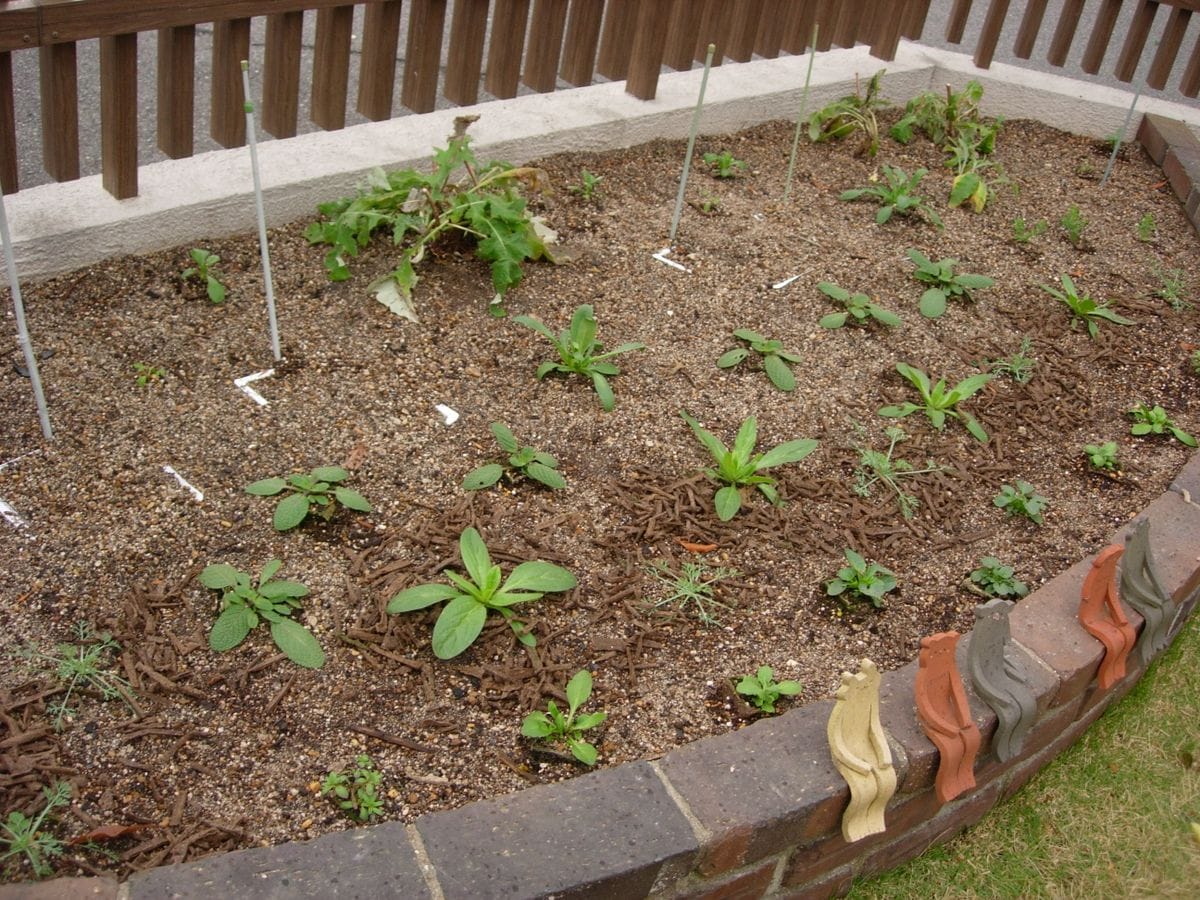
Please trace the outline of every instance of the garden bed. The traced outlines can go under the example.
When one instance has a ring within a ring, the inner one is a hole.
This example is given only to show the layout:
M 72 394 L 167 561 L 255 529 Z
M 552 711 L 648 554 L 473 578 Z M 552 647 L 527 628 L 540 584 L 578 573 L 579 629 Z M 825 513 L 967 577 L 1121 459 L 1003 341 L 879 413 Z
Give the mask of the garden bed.
M 1157 168 L 1132 148 L 1100 187 L 1108 147 L 1025 121 L 1003 127 L 995 155 L 1020 193 L 1001 187 L 983 214 L 944 208 L 951 178 L 931 143 L 884 144 L 876 161 L 854 155 L 855 144 L 802 145 L 790 204 L 780 203 L 792 128 L 782 122 L 700 142 L 699 152 L 727 150 L 750 165 L 737 179 L 715 180 L 698 163 L 673 258 L 687 274 L 651 258 L 666 243 L 683 143 L 542 160 L 557 193 L 534 202 L 576 259 L 568 266 L 530 265 L 507 306 L 562 330 L 579 304 L 593 304 L 603 342 L 648 345 L 618 358 L 615 411 L 605 413 L 585 380 L 533 376 L 552 348 L 526 327 L 486 315 L 491 280 L 466 245 L 441 247 L 421 264 L 416 303 L 424 325 L 403 322 L 371 299 L 365 285 L 392 265 L 383 241 L 355 263 L 352 280 L 332 285 L 300 222 L 271 236 L 285 361 L 255 387 L 270 403 L 258 407 L 232 381 L 270 365 L 256 244 L 248 239 L 213 241 L 230 295 L 222 307 L 179 278 L 188 248 L 107 263 L 26 288 L 34 342 L 55 352 L 42 365 L 59 441 L 40 445 L 26 381 L 12 371 L 0 384 L 8 416 L 0 435 L 0 494 L 29 524 L 0 532 L 12 599 L 1 612 L 10 638 L 48 650 L 80 620 L 112 633 L 123 649 L 115 669 L 135 684 L 139 713 L 86 696 L 60 734 L 48 728 L 53 679 L 4 660 L 7 738 L 4 809 L 34 808 L 37 785 L 69 777 L 76 799 L 57 831 L 71 837 L 108 824 L 141 826 L 114 843 L 120 862 L 71 853 L 62 866 L 125 871 L 234 847 L 301 839 L 351 824 L 313 785 L 366 751 L 383 774 L 385 818 L 402 820 L 581 771 L 520 737 L 521 719 L 586 666 L 596 682 L 588 709 L 609 711 L 593 737 L 604 765 L 657 757 L 678 744 L 738 727 L 755 714 L 729 685 L 764 664 L 805 687 L 797 703 L 826 696 L 863 655 L 890 669 L 910 661 L 926 633 L 970 626 L 978 597 L 963 585 L 983 555 L 1006 561 L 1031 588 L 1098 548 L 1115 528 L 1164 490 L 1189 453 L 1177 440 L 1131 438 L 1129 408 L 1160 403 L 1183 430 L 1200 431 L 1190 355 L 1199 343 L 1197 314 L 1155 295 L 1167 274 L 1197 257 L 1197 239 Z M 534 557 L 569 567 L 580 585 L 523 608 L 539 643 L 531 655 L 499 619 L 459 658 L 441 662 L 429 650 L 434 611 L 390 616 L 383 609 L 394 593 L 458 566 L 457 539 L 473 524 L 505 567 Z M 902 480 L 920 504 L 909 520 L 882 483 L 865 498 L 854 492 L 860 447 L 889 448 L 878 408 L 916 398 L 894 367 L 901 361 L 954 383 L 1017 351 L 1026 336 L 1037 363 L 1027 384 L 1001 374 L 965 404 L 992 437 L 982 444 L 952 419 L 940 433 L 918 414 L 903 420 L 895 457 L 942 469 Z M 218 604 L 196 575 L 214 561 L 253 571 L 273 557 L 310 589 L 302 614 L 328 656 L 323 669 L 302 670 L 278 654 L 263 630 L 222 656 L 206 646 Z M 685 409 L 728 444 L 746 416 L 758 417 L 760 450 L 803 437 L 820 443 L 804 461 L 775 470 L 784 507 L 749 493 L 732 522 L 717 521 L 706 453 L 678 413 Z M 274 502 L 242 491 L 257 479 L 337 463 L 375 509 L 279 535 L 270 525 Z M 524 481 L 469 495 L 458 486 L 468 471 L 501 457 L 487 426 L 495 420 L 558 460 L 568 488 L 553 492 Z M 918 219 L 874 225 L 874 206 L 838 200 L 841 190 L 867 185 L 879 163 L 931 170 L 921 188 L 947 223 L 943 232 Z M 996 280 L 934 321 L 919 315 L 909 247 Z M 667 596 L 647 564 L 737 568 L 717 589 L 719 626 L 701 624 L 690 609 L 646 608 Z M 780 393 L 753 364 L 717 369 L 736 328 L 751 328 L 799 353 L 796 391 Z M 900 583 L 883 610 L 825 595 L 848 547 L 890 568 Z M 904 319 L 902 327 L 827 330 L 816 322 L 837 309 L 815 286 L 823 280 L 866 294 Z M 1102 323 L 1094 340 L 1040 287 L 1066 275 L 1136 324 Z M 992 498 L 1020 478 L 1050 500 L 1042 527 L 997 509 Z M 1089 472 L 1081 447 L 1117 441 L 1120 474 Z M 593 202 L 568 192 L 583 168 L 604 177 Z M 1089 223 L 1076 247 L 1057 224 L 1073 205 Z M 1027 245 L 1013 241 L 1014 217 L 1050 225 Z M 133 365 L 162 368 L 162 378 L 139 386 Z M 170 465 L 204 494 L 200 503 L 161 466 Z M 1194 272 L 1181 275 L 1184 300 L 1197 289 Z M 462 416 L 448 427 L 437 403 Z

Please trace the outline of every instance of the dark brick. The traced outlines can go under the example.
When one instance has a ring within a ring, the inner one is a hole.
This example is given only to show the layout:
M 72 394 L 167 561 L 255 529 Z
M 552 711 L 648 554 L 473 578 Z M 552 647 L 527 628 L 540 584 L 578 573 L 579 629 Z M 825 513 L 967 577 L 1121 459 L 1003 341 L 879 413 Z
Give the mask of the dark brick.
M 708 881 L 673 896 L 673 900 L 756 900 L 765 894 L 771 883 L 779 862 L 778 858 L 771 858 L 748 871 L 736 874 L 719 882 Z
M 118 894 L 119 884 L 115 878 L 97 877 L 61 877 L 50 881 L 0 885 L 0 900 L 115 900 Z
M 880 717 L 885 730 L 893 741 L 900 746 L 906 758 L 904 772 L 898 771 L 898 792 L 903 793 L 914 793 L 932 784 L 939 758 L 936 748 L 924 734 L 916 714 L 914 688 L 918 662 L 914 660 L 904 667 L 884 674 L 880 692 Z
M 1082 707 L 1082 694 L 1061 707 L 1057 707 L 1040 716 L 1028 735 L 1020 755 L 1014 759 L 1001 763 L 993 757 L 976 771 L 977 780 L 981 785 L 997 779 L 1007 777 L 1008 773 L 1020 767 L 1023 760 L 1040 751 L 1062 735 L 1063 730 L 1071 726 L 1079 716 L 1079 712 Z
M 833 897 L 842 897 L 849 893 L 854 881 L 853 866 L 846 865 L 797 887 L 781 889 L 777 894 L 773 895 L 781 900 L 828 900 Z
M 713 834 L 701 861 L 701 870 L 709 874 L 753 862 L 800 843 L 812 821 L 819 822 L 823 830 L 840 815 L 849 799 L 849 790 L 834 766 L 827 743 L 826 726 L 833 701 L 822 701 L 758 722 L 738 732 L 709 738 L 675 750 L 662 760 L 662 769 L 699 820 Z
M 699 847 L 692 829 L 648 763 L 632 763 L 555 784 L 534 787 L 509 796 L 421 817 L 416 824 L 447 900 L 539 897 L 552 894 L 560 898 L 642 897 L 648 894 L 660 873 L 681 878 L 690 867 Z M 720 792 L 717 780 L 710 787 Z
M 1193 453 L 1190 458 L 1179 471 L 1169 488 L 1170 491 L 1181 495 L 1186 491 L 1192 503 L 1200 505 L 1200 451 Z M 1197 199 L 1200 199 L 1200 191 L 1197 191 Z
M 1015 794 L 1040 772 L 1045 766 L 1076 741 L 1103 713 L 1104 707 L 1094 707 L 1074 722 L 1063 729 L 1060 734 L 1043 749 L 1016 762 L 1004 778 L 1002 800 L 1006 800 Z
M 387 896 L 414 898 L 430 897 L 403 824 L 387 823 L 381 825 L 331 834 L 310 841 L 218 855 L 194 863 L 156 868 L 132 876 L 128 883 L 130 900 L 158 898 L 209 900 L 214 897 L 291 898 L 368 898 Z
M 1183 142 L 1191 132 L 1184 123 L 1153 114 L 1144 114 L 1137 133 L 1137 139 L 1157 165 L 1161 166 L 1164 160 L 1171 141 Z
M 1196 454 L 1181 471 L 1169 491 L 1161 495 L 1114 535 L 1113 541 L 1123 543 L 1134 525 L 1148 517 L 1150 521 L 1150 545 L 1157 568 L 1167 590 L 1176 593 L 1188 583 L 1200 568 L 1200 506 L 1185 501 L 1175 486 L 1191 491 L 1189 484 L 1200 488 L 1200 464 L 1196 464 L 1200 454 Z M 1192 499 L 1200 501 L 1196 493 L 1192 493 Z
M 1078 611 L 1084 579 L 1091 567 L 1093 557 L 1088 557 L 1054 578 L 1019 603 L 1010 615 L 1010 626 L 1013 639 L 1033 653 L 1054 671 L 1060 682 L 1051 703 L 1057 707 L 1082 694 L 1095 676 L 1104 651 L 1101 643 L 1086 632 L 1078 622 Z
M 1182 146 L 1173 144 L 1168 150 L 1162 165 L 1163 171 L 1171 185 L 1173 191 L 1181 201 L 1186 201 L 1195 186 L 1200 185 L 1200 146 Z

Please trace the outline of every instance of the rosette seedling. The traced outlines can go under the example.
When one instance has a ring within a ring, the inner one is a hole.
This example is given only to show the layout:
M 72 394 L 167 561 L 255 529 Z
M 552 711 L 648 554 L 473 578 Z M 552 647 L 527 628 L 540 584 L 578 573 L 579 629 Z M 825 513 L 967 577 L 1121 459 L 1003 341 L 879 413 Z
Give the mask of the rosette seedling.
M 873 199 L 879 206 L 875 221 L 881 225 L 890 220 L 893 215 L 908 216 L 923 213 L 940 231 L 944 226 L 942 220 L 925 199 L 916 193 L 921 180 L 929 173 L 927 169 L 919 168 L 910 177 L 902 168 L 883 165 L 882 169 L 885 183 L 875 183 L 866 187 L 847 190 L 839 194 L 842 201 L 853 201 L 863 198 Z
M 205 588 L 221 591 L 221 611 L 209 635 L 209 647 L 218 653 L 237 647 L 263 620 L 269 624 L 272 638 L 277 646 L 290 660 L 305 668 L 321 668 L 325 659 L 324 652 L 311 632 L 290 617 L 300 608 L 300 599 L 308 594 L 308 588 L 302 583 L 272 579 L 282 566 L 280 559 L 272 559 L 262 567 L 256 579 L 228 564 L 210 564 L 198 576 Z
M 333 466 L 316 467 L 307 475 L 297 474 L 289 475 L 286 479 L 277 477 L 260 480 L 247 486 L 245 492 L 258 496 L 273 496 L 286 491 L 291 492 L 277 504 L 273 519 L 275 530 L 285 531 L 298 526 L 313 512 L 328 522 L 336 512 L 338 505 L 359 512 L 371 512 L 372 508 L 369 502 L 357 492 L 341 485 L 350 475 L 345 469 Z
M 951 298 L 972 299 L 970 291 L 994 286 L 994 279 L 987 276 L 968 273 L 953 273 L 958 260 L 947 258 L 934 262 L 916 249 L 909 249 L 906 254 L 916 267 L 913 275 L 917 280 L 930 285 L 919 300 L 919 313 L 928 318 L 937 318 L 945 312 L 947 301 Z
M 521 446 L 511 431 L 502 422 L 492 422 L 489 427 L 502 451 L 508 454 L 507 464 L 491 463 L 475 469 L 466 476 L 462 484 L 463 490 L 479 490 L 493 486 L 507 473 L 510 477 L 515 473 L 538 482 L 552 489 L 565 489 L 566 482 L 557 470 L 557 460 L 549 454 L 528 446 Z
M 883 608 L 885 604 L 884 595 L 896 589 L 897 581 L 894 573 L 872 561 L 868 562 L 862 555 L 850 548 L 845 548 L 844 555 L 848 565 L 840 569 L 835 577 L 826 583 L 826 595 L 833 597 L 841 597 L 846 594 L 869 601 L 877 608 Z
M 747 418 L 741 426 L 730 449 L 685 412 L 680 414 L 717 463 L 717 467 L 705 469 L 705 474 L 726 484 L 715 495 L 715 507 L 720 521 L 728 521 L 736 515 L 742 503 L 741 488 L 751 486 L 757 488 L 774 506 L 782 505 L 775 486 L 776 479 L 762 473 L 766 470 L 788 463 L 798 462 L 811 453 L 818 445 L 816 440 L 802 439 L 786 442 L 765 453 L 754 454 L 757 441 L 757 423 L 753 416 Z
M 387 606 L 387 613 L 395 614 L 420 610 L 446 601 L 434 627 L 431 641 L 434 654 L 442 660 L 456 657 L 468 648 L 480 635 L 490 610 L 498 613 L 507 621 L 522 644 L 534 647 L 536 640 L 527 624 L 517 618 L 511 607 L 516 604 L 540 599 L 545 593 L 569 591 L 577 584 L 575 576 L 562 567 L 543 561 L 527 561 L 516 566 L 505 581 L 499 565 L 493 564 L 488 550 L 477 530 L 469 526 L 460 536 L 460 555 L 466 570 L 465 576 L 453 571 L 444 572 L 450 584 L 426 583 L 403 590 L 391 599 Z
M 794 391 L 796 384 L 795 377 L 790 366 L 800 361 L 801 357 L 792 351 L 784 350 L 781 341 L 767 339 L 751 329 L 738 329 L 732 332 L 733 336 L 748 343 L 750 347 L 736 347 L 723 354 L 717 361 L 717 366 L 721 368 L 731 368 L 746 360 L 752 351 L 762 356 L 762 367 L 772 384 L 781 391 L 787 392 Z
M 1119 325 L 1133 325 L 1133 321 L 1121 316 L 1111 309 L 1107 300 L 1095 300 L 1086 293 L 1080 294 L 1070 276 L 1065 274 L 1060 277 L 1062 291 L 1044 284 L 1038 285 L 1053 297 L 1066 305 L 1075 318 L 1084 322 L 1090 337 L 1094 339 L 1098 336 L 1100 319 Z
M 1196 439 L 1173 422 L 1163 407 L 1156 405 L 1152 407 L 1145 404 L 1140 404 L 1128 412 L 1135 423 L 1131 426 L 1131 434 L 1138 436 L 1170 434 L 1177 440 L 1189 447 L 1197 447 Z
M 898 327 L 902 320 L 895 314 L 873 302 L 865 293 L 853 293 L 832 282 L 823 281 L 817 284 L 818 289 L 831 299 L 846 306 L 845 311 L 826 315 L 819 320 L 820 327 L 832 330 L 840 328 L 847 324 L 866 325 L 872 319 L 888 327 Z
M 947 416 L 958 419 L 977 440 L 985 443 L 988 439 L 988 434 L 970 413 L 957 409 L 958 403 L 971 397 L 981 389 L 994 377 L 990 374 L 977 374 L 964 379 L 948 391 L 945 378 L 934 384 L 926 373 L 904 363 L 897 363 L 896 370 L 918 390 L 922 402 L 918 404 L 910 402 L 881 408 L 877 414 L 887 418 L 903 418 L 919 410 L 924 411 L 932 426 L 938 430 L 943 430 Z
M 598 754 L 595 746 L 583 739 L 582 734 L 604 722 L 608 713 L 601 711 L 577 716 L 578 711 L 591 695 L 593 683 L 591 673 L 583 668 L 571 678 L 566 687 L 568 709 L 564 715 L 553 700 L 548 702 L 546 712 L 536 711 L 529 714 L 522 723 L 521 735 L 529 738 L 565 744 L 575 758 L 585 765 L 592 766 L 596 764 Z
M 760 666 L 755 674 L 743 677 L 736 685 L 736 691 L 747 697 L 752 704 L 764 713 L 772 714 L 776 712 L 776 704 L 782 696 L 797 696 L 802 690 L 801 684 L 793 679 L 775 683 L 773 669 L 768 666 Z

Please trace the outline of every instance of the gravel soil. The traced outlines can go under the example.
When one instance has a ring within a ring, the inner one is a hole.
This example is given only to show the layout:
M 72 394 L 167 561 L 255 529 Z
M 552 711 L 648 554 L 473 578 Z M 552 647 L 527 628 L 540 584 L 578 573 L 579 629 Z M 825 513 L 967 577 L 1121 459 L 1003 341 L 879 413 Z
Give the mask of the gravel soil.
M 575 258 L 568 265 L 529 264 L 507 307 L 562 330 L 579 304 L 592 304 L 606 345 L 640 340 L 647 348 L 617 357 L 616 410 L 604 413 L 588 381 L 534 372 L 554 351 L 531 329 L 487 315 L 490 275 L 465 244 L 445 243 L 419 265 L 418 325 L 396 317 L 371 297 L 366 285 L 392 266 L 386 239 L 356 259 L 350 281 L 330 284 L 301 221 L 270 234 L 284 360 L 253 386 L 269 403 L 257 406 L 233 381 L 271 366 L 258 248 L 253 236 L 212 240 L 229 300 L 212 306 L 200 285 L 180 279 L 189 247 L 114 260 L 24 288 L 57 440 L 43 443 L 18 349 L 0 372 L 0 497 L 22 522 L 1 521 L 0 798 L 4 812 L 39 809 L 40 786 L 69 779 L 74 796 L 50 826 L 59 837 L 93 839 L 105 853 L 70 846 L 55 870 L 129 872 L 227 849 L 305 839 L 354 824 L 317 790 L 325 775 L 367 752 L 382 775 L 383 818 L 400 821 L 582 772 L 566 753 L 521 738 L 522 717 L 563 694 L 573 673 L 590 668 L 596 687 L 584 710 L 609 713 L 589 735 L 605 765 L 658 757 L 678 744 L 740 727 L 757 714 L 730 686 L 762 665 L 804 686 L 779 709 L 830 695 L 841 671 L 867 656 L 886 670 L 912 659 L 924 634 L 970 627 L 978 597 L 965 583 L 982 556 L 998 556 L 1032 589 L 1089 552 L 1168 484 L 1190 453 L 1177 439 L 1130 436 L 1130 408 L 1161 403 L 1181 429 L 1200 435 L 1200 401 L 1189 357 L 1200 343 L 1198 313 L 1154 294 L 1177 269 L 1185 299 L 1200 296 L 1200 246 L 1159 171 L 1136 146 L 1123 151 L 1107 186 L 1099 183 L 1109 148 L 1029 121 L 1005 123 L 995 153 L 1009 180 L 982 214 L 945 207 L 952 176 L 929 141 L 884 142 L 875 160 L 856 154 L 854 142 L 800 146 L 790 202 L 781 203 L 793 129 L 785 122 L 700 139 L 673 259 L 686 273 L 652 258 L 665 246 L 685 144 L 665 140 L 622 151 L 542 159 L 555 193 L 530 198 Z M 538 640 L 530 651 L 498 616 L 457 659 L 436 660 L 429 639 L 439 608 L 388 616 L 384 607 L 398 591 L 460 568 L 458 537 L 474 525 L 505 570 L 525 559 L 549 560 L 571 569 L 579 586 L 518 608 Z M 933 471 L 901 479 L 919 505 L 908 520 L 885 484 L 856 493 L 860 448 L 889 449 L 879 408 L 916 398 L 895 367 L 901 361 L 954 383 L 1017 351 L 1025 337 L 1037 363 L 1027 384 L 1001 373 L 965 403 L 992 438 L 981 444 L 952 418 L 939 432 L 919 413 L 906 418 L 893 457 Z M 219 600 L 196 576 L 216 561 L 254 572 L 271 558 L 310 590 L 298 616 L 325 648 L 325 667 L 305 670 L 285 659 L 262 627 L 228 653 L 207 647 Z M 759 451 L 802 437 L 820 442 L 807 459 L 775 469 L 782 506 L 750 491 L 732 522 L 716 519 L 708 456 L 679 414 L 684 409 L 727 444 L 747 416 L 757 417 Z M 340 514 L 282 534 L 272 528 L 273 501 L 243 491 L 254 480 L 340 464 L 375 511 Z M 29 664 L 17 651 L 73 641 L 78 621 L 111 634 L 121 649 L 100 656 L 101 670 L 129 681 L 131 704 L 65 688 L 52 665 Z M 473 494 L 459 487 L 468 471 L 502 458 L 488 427 L 495 420 L 557 459 L 568 488 L 555 492 L 519 478 Z M 946 221 L 942 232 L 919 217 L 875 225 L 872 203 L 839 201 L 841 191 L 870 184 L 882 164 L 930 170 L 921 188 Z M 934 321 L 919 315 L 909 247 L 996 280 Z M 799 355 L 794 392 L 775 390 L 755 360 L 718 369 L 736 328 L 751 328 Z M 849 547 L 893 571 L 899 584 L 882 609 L 825 594 Z M 684 563 L 734 571 L 715 587 L 714 625 L 677 603 L 649 565 L 680 571 Z M 903 318 L 902 326 L 823 329 L 817 320 L 838 308 L 816 288 L 824 280 L 867 295 Z M 1041 285 L 1066 275 L 1135 324 L 1102 323 L 1094 340 Z M 1020 478 L 1049 500 L 1043 526 L 997 508 L 992 498 Z M 1117 442 L 1120 472 L 1088 471 L 1083 444 Z M 713 178 L 698 155 L 727 150 L 748 165 L 736 179 Z M 1057 224 L 1073 204 L 1089 223 L 1077 248 Z M 1028 245 L 1013 241 L 1014 217 L 1050 225 Z M 571 192 L 583 168 L 604 178 L 590 202 Z M 133 367 L 162 369 L 142 386 Z M 29 877 L 29 867 L 12 863 L 7 878 Z M 55 703 L 70 707 L 55 731 Z

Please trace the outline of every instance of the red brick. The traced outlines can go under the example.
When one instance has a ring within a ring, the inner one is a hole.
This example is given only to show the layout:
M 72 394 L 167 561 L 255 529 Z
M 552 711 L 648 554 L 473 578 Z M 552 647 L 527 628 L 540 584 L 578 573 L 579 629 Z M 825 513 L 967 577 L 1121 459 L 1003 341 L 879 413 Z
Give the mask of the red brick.
M 704 827 L 714 836 L 701 853 L 701 871 L 712 875 L 774 855 L 800 843 L 810 824 L 815 821 L 825 828 L 841 814 L 849 799 L 848 787 L 835 768 L 827 745 L 826 728 L 833 701 L 821 701 L 757 723 L 737 732 L 708 738 L 674 750 L 661 761 L 662 771 Z
M 771 858 L 748 871 L 737 874 L 718 883 L 706 882 L 676 895 L 676 900 L 756 900 L 764 895 L 770 886 L 778 864 L 778 858 Z
M 1185 201 L 1190 195 L 1194 187 L 1200 184 L 1200 148 L 1186 147 L 1172 145 L 1168 150 L 1162 165 L 1163 170 L 1176 196 Z
M 1050 762 L 1082 736 L 1085 732 L 1104 711 L 1104 707 L 1094 707 L 1079 719 L 1063 729 L 1060 734 L 1043 749 L 1032 755 L 1013 761 L 1015 763 L 1004 780 L 1002 800 L 1006 800 L 1018 792 Z
M 773 896 L 785 900 L 828 900 L 828 898 L 845 896 L 850 890 L 854 879 L 852 866 L 844 866 L 836 870 L 825 874 L 803 885 L 793 888 L 783 888 Z
M 1137 140 L 1144 148 L 1155 164 L 1161 166 L 1166 154 L 1171 136 L 1177 136 L 1178 129 L 1187 129 L 1182 123 L 1152 114 L 1145 114 L 1141 120 L 1137 134 Z
M 1076 720 L 1082 707 L 1082 695 L 1061 706 L 1042 714 L 1028 734 L 1020 756 L 1001 764 L 993 757 L 977 771 L 977 779 L 981 785 L 1005 776 L 1020 766 L 1024 759 L 1040 751 L 1062 735 L 1064 730 L 1072 725 Z

